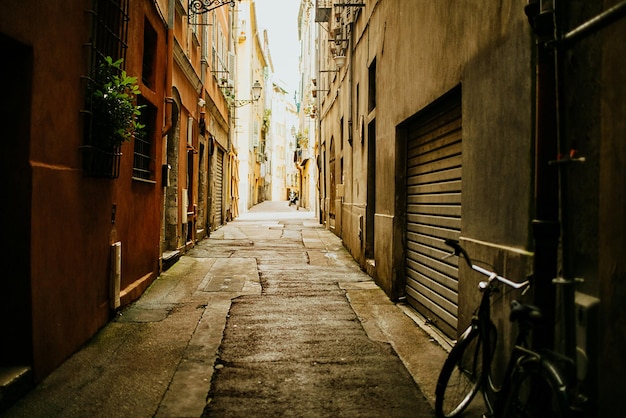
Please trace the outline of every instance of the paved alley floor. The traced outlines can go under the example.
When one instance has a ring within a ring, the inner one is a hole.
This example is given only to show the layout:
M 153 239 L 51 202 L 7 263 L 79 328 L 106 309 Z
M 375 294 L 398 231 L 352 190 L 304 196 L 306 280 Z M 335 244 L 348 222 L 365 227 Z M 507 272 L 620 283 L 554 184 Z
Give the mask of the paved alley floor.
M 261 287 L 261 294 L 241 296 L 233 301 L 218 359 L 218 365 L 204 416 L 269 417 L 277 416 L 308 417 L 432 417 L 432 411 L 426 399 L 390 345 L 369 339 L 348 300 L 345 288 L 366 289 L 371 286 L 371 279 L 358 269 L 341 246 L 328 232 L 311 223 L 290 219 L 271 224 L 264 221 L 240 223 L 239 228 L 250 240 L 248 246 L 238 247 L 239 242 L 224 240 L 221 244 L 231 258 L 254 259 L 257 263 Z
M 436 334 L 427 333 L 408 308 L 392 303 L 366 273 L 362 272 L 334 234 L 318 224 L 313 214 L 281 202 L 266 202 L 215 231 L 158 278 L 139 300 L 122 310 L 112 322 L 3 416 L 14 417 L 268 417 L 280 416 L 307 417 L 431 417 L 436 377 L 447 354 Z

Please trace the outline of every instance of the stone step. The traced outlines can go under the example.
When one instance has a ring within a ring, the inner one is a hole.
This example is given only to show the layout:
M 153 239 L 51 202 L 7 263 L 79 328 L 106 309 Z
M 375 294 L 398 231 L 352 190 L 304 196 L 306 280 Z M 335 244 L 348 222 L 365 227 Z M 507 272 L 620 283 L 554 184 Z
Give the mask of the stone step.
M 7 366 L 3 367 L 0 367 L 0 413 L 8 408 L 19 399 L 34 387 L 31 367 L 25 366 Z
M 176 250 L 174 251 L 165 251 L 163 252 L 162 261 L 162 270 L 165 271 L 167 270 L 179 260 L 181 256 L 182 255 L 180 251 Z

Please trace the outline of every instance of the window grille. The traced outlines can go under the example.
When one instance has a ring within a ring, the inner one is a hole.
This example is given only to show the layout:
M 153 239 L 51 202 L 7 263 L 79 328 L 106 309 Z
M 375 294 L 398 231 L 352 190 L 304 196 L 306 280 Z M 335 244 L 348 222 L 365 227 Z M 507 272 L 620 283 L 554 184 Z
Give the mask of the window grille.
M 92 98 L 89 92 L 93 85 L 97 69 L 108 55 L 115 61 L 126 58 L 129 14 L 128 13 L 129 0 L 91 0 L 92 8 L 87 11 L 90 15 L 92 20 L 91 29 L 91 37 L 86 45 L 89 49 L 89 66 L 87 75 L 86 96 L 85 108 L 83 112 L 85 125 L 84 144 L 81 148 L 83 159 L 83 170 L 86 175 L 96 177 L 118 178 L 119 174 L 121 153 L 120 146 L 106 147 L 94 143 L 92 135 Z
M 95 57 L 97 61 L 92 61 L 92 72 L 95 68 L 97 63 L 106 56 L 111 56 L 115 60 L 126 57 L 129 15 L 128 10 L 129 0 L 94 0 L 95 6 L 93 16 L 93 35 L 92 44 L 97 56 Z
M 143 133 L 134 137 L 133 178 L 145 180 L 151 180 L 154 172 L 152 153 L 153 155 L 153 137 L 155 133 L 156 113 L 156 107 L 151 104 L 141 97 L 138 100 L 141 107 L 141 115 L 138 121 L 145 126 Z
M 152 176 L 151 161 L 151 141 L 146 136 L 140 137 L 135 137 L 134 153 L 133 176 L 134 178 L 150 180 Z

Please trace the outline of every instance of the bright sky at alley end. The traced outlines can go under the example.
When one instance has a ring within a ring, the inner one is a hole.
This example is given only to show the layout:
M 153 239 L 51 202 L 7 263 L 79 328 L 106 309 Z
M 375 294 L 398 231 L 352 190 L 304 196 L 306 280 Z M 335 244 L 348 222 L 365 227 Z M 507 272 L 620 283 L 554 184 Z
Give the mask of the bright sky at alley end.
M 300 0 L 255 0 L 258 28 L 261 36 L 263 29 L 267 29 L 270 52 L 274 66 L 275 78 L 282 81 L 286 84 L 288 92 L 292 95 L 299 87 L 298 61 L 300 53 L 297 18 L 300 4 Z

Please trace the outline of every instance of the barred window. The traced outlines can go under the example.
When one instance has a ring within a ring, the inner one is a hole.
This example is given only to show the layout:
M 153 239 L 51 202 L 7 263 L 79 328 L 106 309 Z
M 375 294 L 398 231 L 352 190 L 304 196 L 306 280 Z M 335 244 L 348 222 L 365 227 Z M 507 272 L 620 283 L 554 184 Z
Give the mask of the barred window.
M 83 159 L 83 170 L 87 176 L 115 178 L 119 176 L 121 152 L 119 146 L 111 148 L 96 144 L 93 137 L 93 97 L 91 93 L 98 70 L 106 57 L 111 57 L 113 61 L 124 60 L 126 56 L 129 17 L 128 12 L 129 0 L 92 0 L 89 12 L 92 20 L 90 40 L 86 44 L 89 49 L 89 66 L 85 77 L 87 90 L 85 108 L 82 112 L 84 116 L 84 144 L 81 148 Z
M 129 14 L 128 16 L 129 0 L 93 0 L 93 32 L 92 47 L 96 53 L 95 61 L 91 63 L 95 64 L 106 56 L 110 56 L 115 60 L 126 57 L 128 28 Z M 94 65 L 92 71 L 97 67 Z
M 154 166 L 152 155 L 153 155 L 153 138 L 155 134 L 156 117 L 157 111 L 156 107 L 143 98 L 139 96 L 138 101 L 141 108 L 141 114 L 138 121 L 145 126 L 142 133 L 134 137 L 134 145 L 133 178 L 145 180 L 150 180 L 153 178 Z

